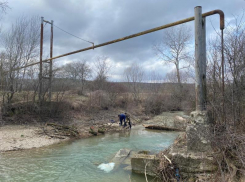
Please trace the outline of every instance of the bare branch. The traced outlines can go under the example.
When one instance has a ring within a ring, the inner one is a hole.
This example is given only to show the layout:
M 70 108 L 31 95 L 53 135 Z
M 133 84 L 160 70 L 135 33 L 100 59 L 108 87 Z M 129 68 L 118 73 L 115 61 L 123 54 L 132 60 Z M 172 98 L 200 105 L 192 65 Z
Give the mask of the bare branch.
M 166 30 L 164 34 L 163 39 L 160 43 L 153 46 L 153 48 L 155 51 L 160 60 L 164 61 L 166 63 L 170 63 L 175 65 L 176 69 L 176 76 L 179 84 L 181 82 L 179 70 L 180 62 L 189 59 L 189 54 L 187 50 L 187 47 L 189 43 L 189 41 L 191 37 L 190 32 L 188 28 L 184 26 L 180 26 L 178 27 L 171 28 L 167 30 Z

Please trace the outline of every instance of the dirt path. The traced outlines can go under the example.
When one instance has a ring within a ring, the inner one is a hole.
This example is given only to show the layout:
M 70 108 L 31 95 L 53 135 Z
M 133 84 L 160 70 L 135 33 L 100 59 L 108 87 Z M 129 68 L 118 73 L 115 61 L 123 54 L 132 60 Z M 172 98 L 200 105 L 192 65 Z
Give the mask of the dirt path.
M 69 139 L 68 137 L 64 138 L 65 139 L 52 138 L 42 134 L 41 129 L 37 127 L 31 126 L 11 125 L 13 126 L 6 126 L 0 127 L 0 152 L 7 151 L 25 149 L 36 148 L 50 145 L 58 143 L 62 141 L 65 141 Z

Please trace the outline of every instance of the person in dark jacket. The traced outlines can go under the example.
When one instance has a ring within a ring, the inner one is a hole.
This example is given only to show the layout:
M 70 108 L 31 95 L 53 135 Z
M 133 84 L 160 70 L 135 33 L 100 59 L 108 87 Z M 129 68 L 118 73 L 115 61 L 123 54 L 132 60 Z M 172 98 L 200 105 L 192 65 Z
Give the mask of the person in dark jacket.
M 120 122 L 121 127 L 122 125 L 123 120 L 124 122 L 124 127 L 126 125 L 125 118 L 126 120 L 126 115 L 124 114 L 120 114 L 118 115 Z
M 128 123 L 131 130 L 131 124 L 130 115 L 126 113 L 125 112 L 126 120 Z

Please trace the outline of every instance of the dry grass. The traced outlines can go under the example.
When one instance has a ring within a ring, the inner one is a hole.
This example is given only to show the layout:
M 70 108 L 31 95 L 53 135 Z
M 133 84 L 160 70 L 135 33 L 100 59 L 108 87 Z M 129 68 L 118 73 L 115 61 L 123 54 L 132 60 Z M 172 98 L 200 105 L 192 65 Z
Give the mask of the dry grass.
M 244 180 L 245 168 L 245 135 L 243 131 L 244 126 L 237 127 L 218 125 L 220 126 L 216 126 L 216 134 L 212 142 L 214 150 L 216 151 L 214 155 L 215 158 L 219 167 L 218 176 L 220 180 L 220 181 L 224 182 L 229 181 L 241 181 L 242 177 Z

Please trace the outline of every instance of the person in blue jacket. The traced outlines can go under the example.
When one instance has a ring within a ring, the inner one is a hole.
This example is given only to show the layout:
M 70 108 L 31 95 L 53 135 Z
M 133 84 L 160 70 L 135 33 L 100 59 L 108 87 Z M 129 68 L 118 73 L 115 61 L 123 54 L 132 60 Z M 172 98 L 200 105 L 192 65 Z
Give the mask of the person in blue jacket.
M 124 128 L 126 125 L 126 121 L 125 123 L 126 115 L 124 114 L 120 114 L 118 115 L 120 122 L 121 127 L 122 125 L 123 120 L 124 122 Z

